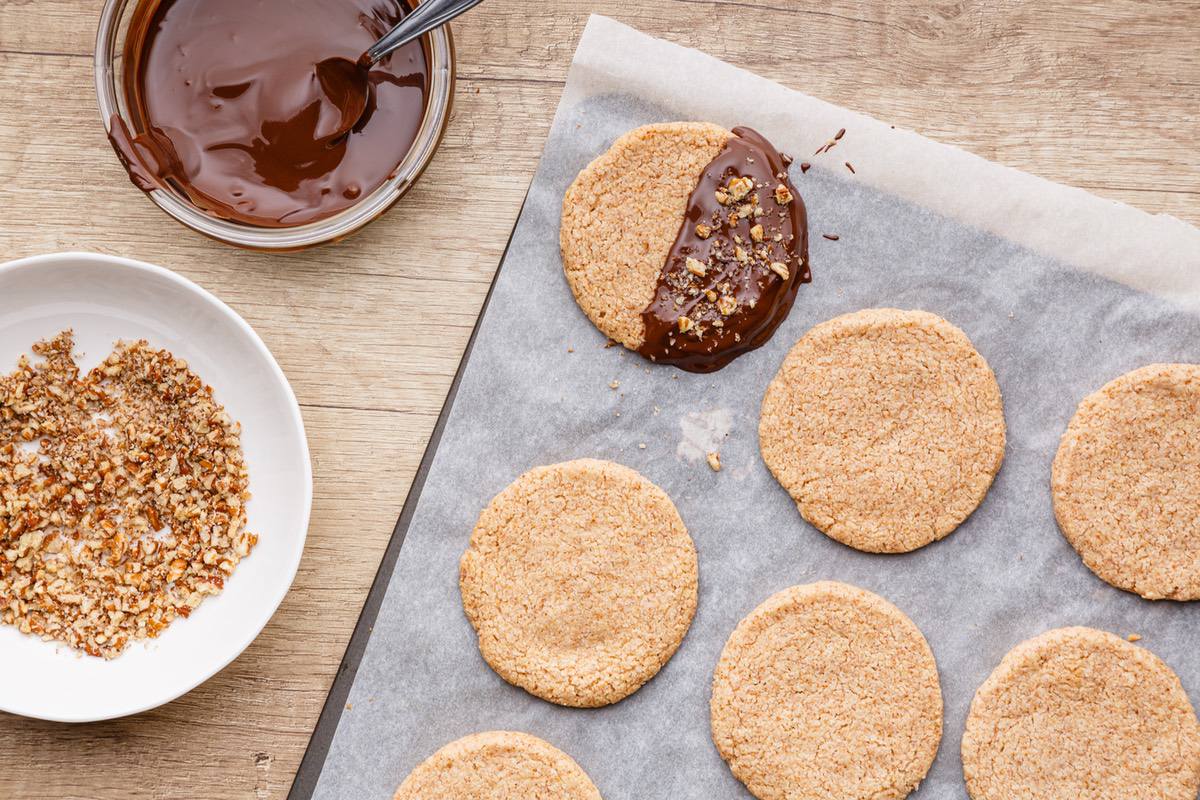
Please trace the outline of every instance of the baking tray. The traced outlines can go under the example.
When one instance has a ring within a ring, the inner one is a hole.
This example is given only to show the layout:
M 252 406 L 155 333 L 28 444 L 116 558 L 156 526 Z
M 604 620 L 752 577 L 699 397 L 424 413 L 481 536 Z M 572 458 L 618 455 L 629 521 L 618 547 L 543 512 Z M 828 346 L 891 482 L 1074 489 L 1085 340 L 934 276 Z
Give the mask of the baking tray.
M 512 240 L 511 230 L 509 237 L 450 387 L 388 543 L 343 656 L 288 795 L 289 800 L 308 800 L 314 792 L 340 719 L 346 709 L 346 701 L 384 598 L 397 560 L 452 408 L 465 370 L 469 362 L 482 322 L 490 303 Z
M 709 684 L 721 646 L 741 618 L 779 588 L 821 579 L 842 580 L 881 594 L 903 609 L 925 633 L 938 661 L 945 704 L 945 733 L 937 759 L 914 799 L 963 797 L 958 745 L 972 693 L 1011 647 L 1050 628 L 1077 623 L 1140 636 L 1178 672 L 1189 694 L 1200 688 L 1200 604 L 1151 603 L 1105 585 L 1089 572 L 1056 529 L 1049 496 L 1049 467 L 1060 436 L 1080 399 L 1116 375 L 1152 361 L 1200 361 L 1200 231 L 1005 168 L 789 90 L 709 58 L 594 16 L 584 33 L 534 181 L 290 795 L 294 797 L 385 799 L 416 764 L 454 738 L 486 729 L 518 729 L 541 736 L 575 757 L 607 799 L 750 797 L 714 751 L 708 728 Z M 792 176 L 809 207 L 814 281 L 802 289 L 791 315 L 768 344 L 710 376 L 655 366 L 605 341 L 576 308 L 561 272 L 557 237 L 560 197 L 579 169 L 623 132 L 646 122 L 689 118 L 753 126 L 798 158 Z M 980 509 L 947 539 L 905 555 L 872 555 L 845 548 L 804 523 L 757 453 L 758 403 L 789 347 L 808 327 L 838 314 L 874 306 L 924 308 L 962 327 L 994 369 L 1004 396 L 1009 436 L 1005 464 Z M 674 658 L 641 690 L 614 706 L 584 710 L 553 706 L 504 683 L 482 660 L 459 599 L 457 565 L 479 511 L 516 476 L 532 466 L 586 456 L 610 459 L 637 469 L 670 494 L 698 545 L 701 598 L 691 630 Z M 842 127 L 848 132 L 835 149 L 799 175 L 799 163 Z M 713 474 L 703 456 L 719 449 L 724 469 Z M 698 80 L 712 92 L 680 93 Z

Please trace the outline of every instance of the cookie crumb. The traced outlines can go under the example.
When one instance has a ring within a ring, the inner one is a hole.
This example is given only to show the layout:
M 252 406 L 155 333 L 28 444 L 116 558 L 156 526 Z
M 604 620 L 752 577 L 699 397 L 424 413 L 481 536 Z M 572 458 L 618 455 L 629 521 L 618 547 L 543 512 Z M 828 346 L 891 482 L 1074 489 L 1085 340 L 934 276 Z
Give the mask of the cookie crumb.
M 721 468 L 719 453 L 715 451 L 707 453 L 706 460 L 713 472 L 719 472 Z
M 1143 637 L 1136 633 L 1132 633 L 1127 636 L 1127 640 L 1132 643 L 1132 642 L 1136 642 L 1140 641 Z
M 616 390 L 620 387 L 620 383 L 618 379 L 613 379 L 608 386 L 612 390 Z

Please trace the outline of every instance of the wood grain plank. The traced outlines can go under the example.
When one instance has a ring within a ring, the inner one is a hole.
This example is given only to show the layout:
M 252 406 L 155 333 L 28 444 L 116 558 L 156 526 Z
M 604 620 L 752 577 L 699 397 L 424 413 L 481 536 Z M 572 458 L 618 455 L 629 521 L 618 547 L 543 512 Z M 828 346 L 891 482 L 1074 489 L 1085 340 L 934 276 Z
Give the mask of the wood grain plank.
M 460 86 L 449 134 L 428 173 L 401 205 L 346 244 L 283 257 L 236 251 L 184 231 L 131 188 L 105 141 L 92 94 L 91 51 L 101 0 L 0 0 L 0 260 L 55 250 L 84 249 L 136 257 L 171 267 L 221 295 L 260 332 L 288 374 L 303 406 L 315 467 L 314 515 L 297 583 L 262 636 L 230 668 L 177 702 L 131 719 L 71 727 L 0 716 L 0 798 L 194 798 L 272 800 L 285 795 L 537 162 L 575 45 L 590 11 L 608 14 L 649 33 L 695 47 L 795 88 L 1016 167 L 1145 208 L 1200 224 L 1200 161 L 1193 150 L 1200 131 L 1200 5 L 1193 0 L 829 0 L 632 0 L 619 4 L 579 0 L 491 0 L 456 24 Z
M 1200 123 L 1200 49 L 1194 47 L 1194 32 L 1200 24 L 1200 6 L 1189 0 L 1089 2 L 1045 1 L 890 3 L 839 2 L 816 8 L 800 2 L 761 3 L 720 0 L 667 0 L 626 4 L 602 10 L 647 31 L 707 51 L 793 87 L 966 148 L 981 155 L 1059 181 L 1095 187 L 1116 181 L 1139 190 L 1192 191 L 1200 184 L 1200 166 L 1189 152 Z M 483 81 L 561 81 L 587 13 L 596 7 L 587 0 L 561 0 L 552 14 L 532 13 L 524 0 L 492 0 L 485 9 L 464 18 L 456 27 L 461 77 Z M 0 48 L 34 48 L 89 53 L 94 19 L 78 12 L 76 0 L 46 0 L 48 18 L 69 21 L 27 41 L 28 24 L 0 25 Z M 776 41 L 778 57 L 760 58 L 761 48 L 747 49 L 746 42 Z M 503 125 L 483 129 L 499 135 L 520 130 Z M 20 8 L 11 1 L 0 9 Z

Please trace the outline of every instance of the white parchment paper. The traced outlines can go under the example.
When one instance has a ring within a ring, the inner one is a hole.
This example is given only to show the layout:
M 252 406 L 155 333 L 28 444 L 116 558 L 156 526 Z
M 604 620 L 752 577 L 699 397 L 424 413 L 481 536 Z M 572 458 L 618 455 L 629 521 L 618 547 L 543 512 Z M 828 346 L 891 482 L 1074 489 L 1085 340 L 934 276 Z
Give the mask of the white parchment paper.
M 1171 218 L 1156 217 L 1000 166 L 793 91 L 689 50 L 656 40 L 595 16 L 584 32 L 545 151 L 502 269 L 315 795 L 321 798 L 387 799 L 411 769 L 441 745 L 477 730 L 516 729 L 542 736 L 576 758 L 607 798 L 748 798 L 711 744 L 708 719 L 710 678 L 724 641 L 741 618 L 777 589 L 824 578 L 850 582 L 885 596 L 910 615 L 930 641 L 939 665 L 945 702 L 945 733 L 937 760 L 916 798 L 964 798 L 958 744 L 972 694 L 1011 646 L 1053 627 L 1076 624 L 1133 634 L 1176 669 L 1192 697 L 1200 698 L 1200 604 L 1151 603 L 1107 586 L 1090 573 L 1056 529 L 1048 486 L 1050 464 L 1059 439 L 1080 398 L 1124 371 L 1155 361 L 1200 361 L 1200 231 Z M 561 196 L 578 171 L 622 133 L 643 123 L 679 118 L 752 125 L 797 159 L 792 178 L 809 206 L 813 284 L 803 287 L 790 317 L 768 345 L 708 377 L 655 366 L 606 342 L 578 310 L 564 281 L 557 244 Z M 920 308 L 942 315 L 964 329 L 996 372 L 1005 400 L 1009 443 L 1002 471 L 980 509 L 947 539 L 905 556 L 868 555 L 842 547 L 806 524 L 761 462 L 756 435 L 760 397 L 788 349 L 807 328 L 834 315 L 873 306 Z M 461 608 L 456 568 L 478 514 L 494 494 L 529 467 L 584 456 L 615 460 L 639 470 L 671 495 L 698 546 L 701 580 L 699 610 L 682 648 L 656 678 L 621 704 L 593 711 L 555 707 L 504 683 L 485 665 Z M 809 156 L 841 127 L 848 132 L 831 154 Z M 724 469 L 714 474 L 703 460 L 708 449 L 719 449 Z

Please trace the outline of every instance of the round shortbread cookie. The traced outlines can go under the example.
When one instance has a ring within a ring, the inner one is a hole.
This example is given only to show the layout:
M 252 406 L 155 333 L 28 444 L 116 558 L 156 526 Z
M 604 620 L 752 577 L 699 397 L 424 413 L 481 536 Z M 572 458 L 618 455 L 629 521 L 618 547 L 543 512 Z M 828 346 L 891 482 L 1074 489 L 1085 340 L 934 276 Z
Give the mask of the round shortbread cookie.
M 658 279 L 685 216 L 688 200 L 706 166 L 719 154 L 732 133 L 716 125 L 694 122 L 651 124 L 626 133 L 581 171 L 563 197 L 560 243 L 566 279 L 580 307 L 600 332 L 634 351 L 643 344 L 645 329 L 641 313 L 653 300 Z
M 978 690 L 971 705 L 962 742 L 962 761 L 967 788 L 972 800 L 1196 800 L 1200 782 L 1200 725 L 1176 674 L 1154 654 L 1106 632 L 1074 626 L 1050 631 L 1014 647 Z
M 714 674 L 711 707 L 713 741 L 737 778 L 760 800 L 889 800 L 906 797 L 925 776 L 936 755 L 942 732 L 942 698 L 934 656 L 919 629 L 904 613 L 879 596 L 843 583 L 822 582 L 785 589 L 769 598 L 738 625 L 725 646 Z
M 890 309 L 871 309 L 840 316 L 812 328 L 794 345 L 764 395 L 759 426 L 760 447 L 765 463 L 796 503 L 802 517 L 829 536 L 860 551 L 892 553 L 911 551 L 948 535 L 980 504 L 1000 467 L 1005 449 L 1005 425 L 1000 391 L 991 369 L 963 332 L 945 320 L 927 312 Z
M 695 547 L 670 497 L 634 470 L 611 462 L 585 459 L 531 469 L 502 491 L 481 514 L 461 561 L 460 582 L 464 610 L 477 632 L 480 650 L 487 663 L 505 680 L 551 702 L 575 707 L 596 707 L 622 700 L 654 676 L 678 648 L 694 616 L 698 591 L 698 568 Z
M 1053 464 L 1051 482 L 1055 514 L 1063 534 L 1093 572 L 1111 585 L 1151 599 L 1200 600 L 1200 364 L 1154 364 L 1123 374 L 1083 400 L 1063 436 Z
M 524 733 L 504 731 L 494 731 L 471 735 L 447 744 L 415 768 L 398 788 L 393 800 L 528 800 L 532 798 L 553 798 L 557 800 L 601 800 L 601 795 L 587 775 L 572 758 L 541 739 Z

